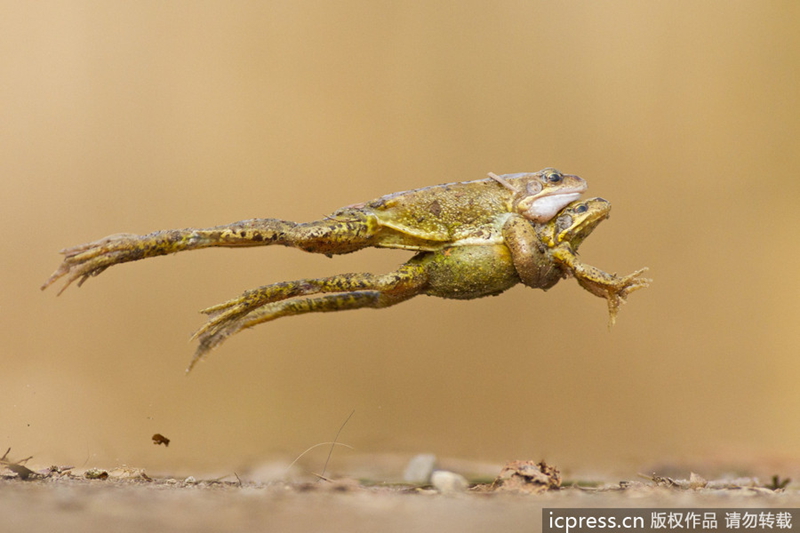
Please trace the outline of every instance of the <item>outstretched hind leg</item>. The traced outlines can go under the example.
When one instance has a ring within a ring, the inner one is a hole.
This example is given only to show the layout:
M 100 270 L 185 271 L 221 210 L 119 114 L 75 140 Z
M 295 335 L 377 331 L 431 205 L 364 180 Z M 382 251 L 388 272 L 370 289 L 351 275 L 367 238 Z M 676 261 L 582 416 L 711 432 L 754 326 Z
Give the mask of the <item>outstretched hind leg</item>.
M 379 225 L 374 215 L 355 209 L 343 209 L 322 220 L 302 224 L 276 219 L 252 219 L 204 229 L 193 228 L 159 231 L 145 235 L 117 234 L 89 243 L 61 250 L 65 257 L 61 265 L 40 288 L 45 289 L 63 277 L 67 279 L 59 293 L 63 292 L 71 283 L 78 280 L 78 287 L 89 278 L 98 275 L 111 266 L 127 262 L 184 251 L 212 247 L 248 247 L 278 244 L 329 255 L 347 253 L 372 245 L 379 230 Z
M 421 293 L 426 286 L 427 276 L 423 267 L 415 264 L 405 264 L 392 273 L 381 275 L 367 274 L 346 274 L 316 279 L 307 279 L 273 284 L 246 292 L 240 297 L 202 311 L 211 315 L 211 319 L 194 335 L 200 343 L 187 372 L 209 351 L 216 347 L 233 334 L 261 323 L 284 317 L 316 312 L 328 312 L 364 308 L 382 308 L 397 304 Z M 298 297 L 321 293 L 336 293 L 309 298 Z

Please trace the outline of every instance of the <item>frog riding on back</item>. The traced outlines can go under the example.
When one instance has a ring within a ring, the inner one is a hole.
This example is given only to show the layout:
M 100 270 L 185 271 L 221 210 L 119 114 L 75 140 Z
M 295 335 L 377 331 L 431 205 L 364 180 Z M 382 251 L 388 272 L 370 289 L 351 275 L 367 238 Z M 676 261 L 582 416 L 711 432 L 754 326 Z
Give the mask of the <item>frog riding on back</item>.
M 66 281 L 59 294 L 77 279 L 79 285 L 113 265 L 186 250 L 214 247 L 240 247 L 278 244 L 329 255 L 348 253 L 367 247 L 401 248 L 419 252 L 392 274 L 378 275 L 359 273 L 278 283 L 251 290 L 234 299 L 203 311 L 211 318 L 195 335 L 200 344 L 189 368 L 229 336 L 245 328 L 284 316 L 370 307 L 388 307 L 420 294 L 459 299 L 471 299 L 500 293 L 520 282 L 530 287 L 547 289 L 566 276 L 574 276 L 585 289 L 608 300 L 611 325 L 628 293 L 647 286 L 650 280 L 640 277 L 645 268 L 623 278 L 579 262 L 575 250 L 608 213 L 611 205 L 600 197 L 583 202 L 577 200 L 587 187 L 583 179 L 548 168 L 539 172 L 499 175 L 491 174 L 486 179 L 445 184 L 391 194 L 375 200 L 342 208 L 323 220 L 300 224 L 278 219 L 252 219 L 204 229 L 165 230 L 145 235 L 119 234 L 64 250 L 65 260 L 44 284 L 42 290 L 64 276 Z

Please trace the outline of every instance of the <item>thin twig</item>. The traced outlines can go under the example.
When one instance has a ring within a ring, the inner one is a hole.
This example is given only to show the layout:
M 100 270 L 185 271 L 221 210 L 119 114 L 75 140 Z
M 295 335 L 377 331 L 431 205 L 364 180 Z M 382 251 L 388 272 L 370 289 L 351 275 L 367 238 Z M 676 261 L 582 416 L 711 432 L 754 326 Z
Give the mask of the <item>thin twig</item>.
M 322 442 L 311 446 L 308 448 L 297 457 L 292 462 L 286 469 L 285 474 L 289 472 L 289 471 L 295 464 L 299 460 L 307 453 L 313 449 L 320 446 L 331 445 L 336 445 L 343 446 L 350 449 L 354 449 L 354 447 L 346 444 L 335 442 Z
M 345 426 L 353 415 L 355 411 L 354 409 L 340 427 L 335 437 L 330 449 L 321 474 L 320 473 L 320 477 L 324 479 L 324 475 L 333 452 L 334 447 L 338 440 L 339 435 Z

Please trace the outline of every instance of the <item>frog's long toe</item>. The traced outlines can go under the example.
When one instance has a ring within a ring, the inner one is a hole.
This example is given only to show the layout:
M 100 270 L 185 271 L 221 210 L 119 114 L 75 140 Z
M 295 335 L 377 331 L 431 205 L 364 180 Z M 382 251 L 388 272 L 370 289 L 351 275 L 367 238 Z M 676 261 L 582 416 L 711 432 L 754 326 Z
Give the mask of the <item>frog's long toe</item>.
M 41 287 L 43 291 L 63 277 L 66 281 L 58 292 L 60 296 L 75 280 L 80 287 L 87 279 L 98 275 L 114 264 L 126 261 L 125 256 L 126 244 L 129 239 L 130 235 L 126 234 L 120 234 L 107 237 L 97 241 L 61 250 L 61 252 L 65 257 L 58 269 L 49 277 Z
M 615 323 L 617 314 L 622 304 L 626 303 L 628 295 L 633 292 L 640 289 L 649 287 L 652 279 L 642 277 L 642 274 L 648 270 L 646 266 L 625 277 L 620 279 L 615 288 L 610 290 L 606 296 L 608 304 L 609 314 L 609 329 L 611 329 Z
M 204 309 L 200 312 L 209 315 L 209 320 L 192 335 L 191 340 L 195 340 L 204 336 L 212 335 L 225 328 L 226 324 L 241 318 L 254 309 L 252 306 L 237 299 Z
M 194 335 L 198 342 L 198 347 L 188 368 L 187 373 L 209 352 L 220 345 L 229 337 L 244 329 L 285 316 L 290 316 L 314 312 L 324 312 L 337 311 L 367 307 L 384 307 L 398 303 L 403 299 L 393 300 L 381 299 L 382 292 L 378 291 L 353 291 L 339 294 L 331 294 L 309 298 L 289 299 L 265 304 L 241 316 L 216 321 L 212 327 L 203 328 Z
M 653 280 L 649 278 L 642 277 L 642 274 L 650 270 L 646 267 L 636 271 L 622 279 L 623 286 L 620 292 L 623 299 L 627 297 L 627 295 L 637 290 L 648 287 Z

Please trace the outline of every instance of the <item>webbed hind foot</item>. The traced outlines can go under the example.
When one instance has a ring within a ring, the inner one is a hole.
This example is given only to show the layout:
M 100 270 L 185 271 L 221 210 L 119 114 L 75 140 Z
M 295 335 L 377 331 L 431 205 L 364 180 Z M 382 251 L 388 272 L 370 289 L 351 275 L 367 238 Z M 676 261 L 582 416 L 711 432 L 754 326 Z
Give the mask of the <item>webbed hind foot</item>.
M 325 278 L 281 282 L 247 291 L 239 297 L 201 311 L 211 316 L 209 321 L 191 337 L 199 341 L 199 345 L 189 366 L 187 372 L 209 351 L 216 347 L 233 334 L 261 323 L 284 317 L 316 312 L 328 312 L 364 308 L 382 308 L 397 304 L 421 293 L 427 281 L 427 276 L 423 267 L 412 264 L 406 264 L 390 274 L 376 275 L 367 273 L 338 275 Z M 310 298 L 297 298 L 320 293 L 336 293 Z
M 329 255 L 349 253 L 372 245 L 380 227 L 374 217 L 356 209 L 344 209 L 325 219 L 301 224 L 278 219 L 252 219 L 204 229 L 191 228 L 159 231 L 144 235 L 128 234 L 115 234 L 96 241 L 61 250 L 65 257 L 61 265 L 42 285 L 42 291 L 61 278 L 66 278 L 66 284 L 59 290 L 59 295 L 77 279 L 79 287 L 90 277 L 96 276 L 113 265 L 190 250 L 214 247 L 251 247 L 277 244 Z

